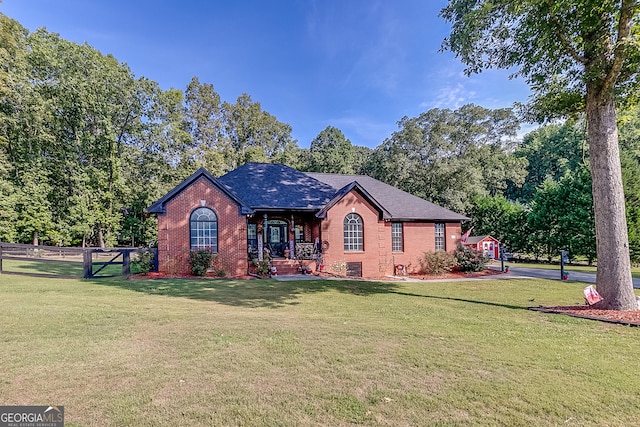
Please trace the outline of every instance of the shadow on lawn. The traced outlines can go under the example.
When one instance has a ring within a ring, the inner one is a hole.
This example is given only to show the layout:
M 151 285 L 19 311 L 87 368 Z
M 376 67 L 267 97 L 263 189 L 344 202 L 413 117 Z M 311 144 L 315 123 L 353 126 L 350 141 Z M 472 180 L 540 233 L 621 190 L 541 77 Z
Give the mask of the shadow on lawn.
M 329 280 L 285 281 L 263 280 L 199 279 L 183 279 L 125 280 L 121 278 L 109 278 L 88 281 L 103 286 L 114 286 L 151 295 L 189 298 L 199 300 L 214 301 L 225 305 L 248 307 L 266 307 L 275 308 L 297 304 L 296 299 L 303 294 L 329 291 L 333 290 L 344 293 L 364 296 L 383 293 L 392 293 L 397 287 L 396 283 L 375 282 L 344 280 Z
M 424 295 L 405 292 L 390 290 L 389 293 L 408 296 L 425 298 L 432 299 L 447 300 L 461 302 L 492 306 L 513 309 L 528 310 L 528 307 L 512 305 L 492 302 L 485 301 L 471 300 L 467 299 L 450 297 L 429 295 Z
M 513 309 L 527 310 L 527 307 L 484 301 L 473 300 L 461 298 L 405 292 L 400 289 L 401 282 L 384 282 L 349 280 L 279 281 L 271 280 L 194 279 L 185 279 L 125 280 L 121 278 L 89 279 L 93 283 L 104 286 L 113 286 L 150 295 L 155 295 L 186 298 L 209 301 L 214 301 L 226 305 L 244 307 L 262 307 L 275 308 L 298 304 L 295 299 L 304 294 L 330 291 L 332 290 L 347 294 L 365 296 L 377 294 L 389 294 L 438 300 L 446 300 Z
M 82 262 L 46 262 L 35 259 L 33 261 L 11 260 L 5 260 L 3 263 L 3 269 L 2 274 L 8 274 L 47 278 L 81 278 L 83 274 L 83 267 Z

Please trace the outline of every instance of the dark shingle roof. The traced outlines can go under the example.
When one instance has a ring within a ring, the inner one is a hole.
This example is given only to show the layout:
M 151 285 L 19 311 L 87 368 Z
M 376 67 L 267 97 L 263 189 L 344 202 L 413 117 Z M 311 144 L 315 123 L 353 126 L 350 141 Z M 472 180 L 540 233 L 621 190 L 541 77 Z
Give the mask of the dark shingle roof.
M 237 203 L 244 214 L 257 210 L 280 210 L 284 209 L 315 212 L 321 218 L 324 212 L 351 190 L 359 191 L 366 198 L 379 210 L 382 218 L 390 220 L 406 221 L 419 220 L 444 221 L 464 221 L 468 218 L 403 191 L 368 176 L 318 173 L 305 173 L 280 164 L 248 163 L 216 179 L 204 169 L 200 169 L 147 209 L 150 213 L 163 213 L 165 204 L 191 184 L 202 178 L 207 179 Z
M 350 175 L 319 173 L 308 173 L 306 174 L 337 189 L 339 189 L 347 185 L 351 182 L 356 181 L 390 214 L 392 219 L 401 220 L 421 220 L 464 221 L 470 219 L 469 218 L 420 198 L 370 177 L 362 175 Z
M 237 203 L 242 214 L 248 213 L 252 213 L 250 207 L 228 187 L 221 183 L 220 180 L 214 177 L 202 167 L 169 192 L 146 209 L 149 213 L 165 214 L 165 205 L 171 200 L 178 195 L 185 189 L 200 179 L 204 179 L 207 180 L 230 198 Z
M 289 167 L 279 164 L 248 163 L 218 178 L 221 182 L 227 186 L 254 209 L 286 209 L 319 210 L 332 199 L 336 191 L 332 187 L 313 178 L 304 173 Z

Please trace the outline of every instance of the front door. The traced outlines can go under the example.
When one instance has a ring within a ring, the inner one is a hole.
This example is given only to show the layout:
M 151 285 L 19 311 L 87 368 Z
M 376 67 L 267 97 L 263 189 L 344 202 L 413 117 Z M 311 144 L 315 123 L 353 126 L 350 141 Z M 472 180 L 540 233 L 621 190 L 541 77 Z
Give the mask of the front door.
M 284 249 L 288 248 L 287 235 L 288 237 L 287 222 L 280 220 L 269 220 L 268 222 L 267 235 L 269 247 L 270 247 L 272 256 L 277 257 L 284 257 Z

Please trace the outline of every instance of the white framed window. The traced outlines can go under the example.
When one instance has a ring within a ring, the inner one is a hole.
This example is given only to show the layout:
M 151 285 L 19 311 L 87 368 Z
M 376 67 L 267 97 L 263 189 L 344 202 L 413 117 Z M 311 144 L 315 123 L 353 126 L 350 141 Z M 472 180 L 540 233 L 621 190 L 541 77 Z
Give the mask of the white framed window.
M 392 231 L 391 229 L 392 237 L 392 252 L 403 252 L 403 223 L 392 223 Z
M 434 227 L 435 229 L 435 249 L 436 251 L 441 250 L 446 250 L 445 228 L 445 224 L 443 223 L 435 223 Z
M 190 217 L 190 245 L 192 250 L 205 249 L 209 249 L 213 252 L 218 253 L 217 215 L 209 208 L 202 207 L 193 211 Z
M 364 251 L 363 225 L 362 219 L 358 214 L 350 213 L 344 218 L 344 252 Z

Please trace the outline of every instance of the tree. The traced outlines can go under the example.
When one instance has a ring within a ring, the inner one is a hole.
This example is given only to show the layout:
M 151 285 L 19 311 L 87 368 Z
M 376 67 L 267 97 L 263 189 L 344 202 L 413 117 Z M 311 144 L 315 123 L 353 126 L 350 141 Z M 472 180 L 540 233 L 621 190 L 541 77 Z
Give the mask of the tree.
M 366 166 L 370 157 L 373 153 L 373 149 L 363 146 L 353 145 L 353 172 L 356 174 L 367 175 Z
M 309 152 L 309 164 L 308 171 L 313 172 L 335 173 L 350 174 L 354 173 L 353 166 L 354 154 L 354 150 L 350 140 L 345 137 L 341 130 L 331 126 L 328 126 L 311 141 Z
M 227 160 L 228 171 L 251 161 L 265 161 L 274 159 L 295 148 L 295 142 L 291 136 L 291 126 L 281 122 L 274 116 L 263 110 L 259 102 L 254 102 L 248 94 L 243 94 L 237 98 L 236 104 L 223 103 L 223 111 L 225 122 L 225 132 L 231 151 L 231 156 Z
M 473 199 L 472 206 L 468 214 L 472 218 L 469 227 L 473 227 L 473 235 L 490 235 L 499 240 L 504 247 L 508 247 L 512 251 L 519 251 L 526 250 L 528 246 L 522 241 L 531 233 L 523 231 L 523 226 L 526 226 L 526 221 L 523 220 L 525 209 L 521 204 L 509 201 L 504 196 L 478 196 Z
M 616 98 L 635 101 L 639 79 L 640 45 L 636 42 L 640 29 L 634 22 L 638 14 L 638 0 L 451 0 L 440 15 L 452 23 L 451 35 L 443 42 L 443 48 L 453 51 L 467 66 L 467 73 L 476 73 L 489 68 L 517 69 L 515 74 L 526 78 L 534 93 L 529 110 L 531 116 L 541 120 L 585 111 L 586 115 L 595 216 L 598 264 L 597 279 L 598 292 L 604 297 L 601 307 L 623 310 L 637 309 L 632 281 L 616 119 Z
M 201 84 L 195 76 L 185 90 L 186 118 L 188 125 L 188 129 L 192 139 L 190 151 L 186 155 L 186 160 L 197 168 L 204 167 L 215 175 L 221 175 L 221 172 L 228 169 L 225 158 L 231 156 L 229 142 L 224 135 L 224 118 L 220 96 L 211 84 Z
M 566 123 L 561 125 L 555 124 L 541 127 L 525 135 L 522 142 L 515 151 L 514 156 L 527 160 L 527 175 L 522 186 L 510 185 L 506 195 L 511 199 L 516 200 L 526 204 L 532 200 L 537 189 L 545 180 L 550 179 L 556 181 L 560 180 L 567 172 L 575 170 L 587 164 L 588 156 L 586 152 L 586 140 L 584 131 L 578 123 Z
M 369 158 L 366 169 L 374 177 L 417 196 L 462 213 L 467 212 L 474 196 L 501 194 L 506 187 L 506 181 L 522 182 L 524 178 L 526 161 L 510 155 L 519 125 L 511 109 L 490 110 L 472 104 L 468 104 L 456 110 L 442 109 L 432 109 L 413 118 L 405 117 L 398 122 L 399 129 L 382 143 Z
M 558 181 L 546 180 L 536 193 L 527 216 L 530 233 L 529 241 L 530 247 L 537 256 L 544 255 L 550 260 L 553 256 L 558 256 L 560 250 L 569 250 L 571 257 L 584 256 L 591 265 L 596 256 L 594 214 L 591 193 L 591 180 L 587 168 L 584 167 L 566 175 Z

